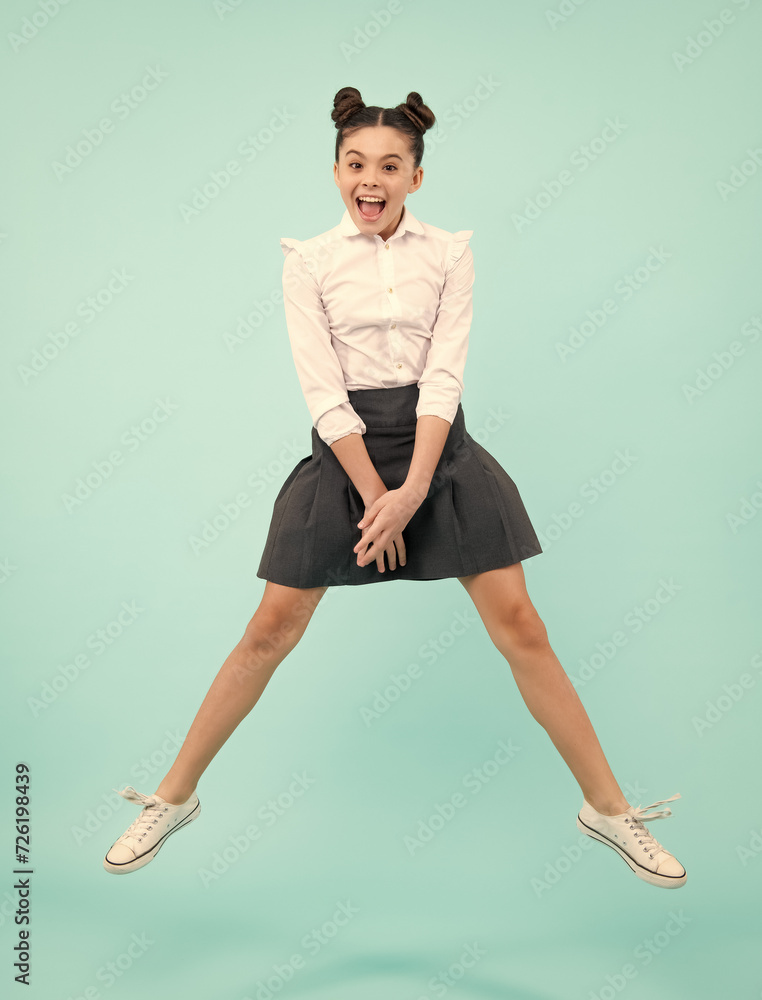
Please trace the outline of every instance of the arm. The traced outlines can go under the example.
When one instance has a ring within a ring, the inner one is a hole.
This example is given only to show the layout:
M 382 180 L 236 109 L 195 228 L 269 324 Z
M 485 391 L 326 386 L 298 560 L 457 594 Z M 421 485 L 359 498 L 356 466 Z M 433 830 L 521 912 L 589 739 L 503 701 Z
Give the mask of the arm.
M 451 245 L 447 269 L 424 368 L 418 381 L 420 391 L 416 411 L 418 419 L 425 414 L 436 415 L 452 423 L 456 415 L 464 387 L 463 376 L 467 356 L 469 336 L 473 313 L 472 290 L 474 279 L 473 253 L 467 243 L 473 231 L 460 231 Z
M 317 433 L 334 452 L 368 507 L 387 489 L 371 461 L 363 439 L 366 426 L 349 401 L 341 365 L 331 343 L 331 332 L 323 307 L 317 282 L 304 263 L 297 249 L 284 239 L 281 244 L 286 256 L 283 274 L 284 305 L 290 342 L 299 381 Z
M 377 559 L 379 570 L 383 572 L 383 552 L 391 559 L 396 545 L 402 566 L 406 561 L 406 551 L 402 532 L 427 496 L 433 476 L 451 426 L 449 422 L 436 415 L 422 415 L 417 420 L 414 450 L 406 480 L 398 489 L 387 491 L 382 482 L 374 496 L 371 476 L 363 480 L 364 469 L 360 449 L 366 451 L 364 443 L 343 444 L 360 435 L 351 434 L 336 443 L 342 447 L 333 449 L 348 471 L 353 470 L 362 481 L 370 484 L 368 496 L 361 491 L 366 510 L 358 526 L 364 530 L 362 538 L 353 549 L 358 555 L 358 565 L 362 566 Z
M 451 256 L 433 329 L 425 367 L 418 382 L 420 390 L 416 412 L 417 420 L 414 450 L 406 479 L 402 486 L 377 498 L 360 523 L 363 528 L 370 527 L 355 551 L 371 546 L 360 558 L 365 561 L 372 559 L 377 547 L 383 548 L 402 531 L 427 495 L 447 437 L 460 403 L 472 312 L 472 287 L 474 279 L 473 255 L 467 243 L 473 231 L 461 231 L 453 242 Z
M 472 288 L 474 280 L 473 254 L 467 243 L 473 231 L 459 231 L 454 239 L 425 367 L 418 381 L 420 392 L 416 409 L 417 421 L 414 451 L 401 497 L 410 509 L 410 517 L 425 499 L 461 398 L 469 332 L 472 318 Z M 387 491 L 372 463 L 360 433 L 351 433 L 331 443 L 331 447 L 368 507 Z
M 467 242 L 473 231 L 459 231 L 454 241 L 424 369 L 418 381 L 419 393 L 415 446 L 405 485 L 416 495 L 421 496 L 420 503 L 426 496 L 462 395 L 463 379 L 472 315 L 472 288 L 474 280 L 473 254 Z
M 425 499 L 430 487 L 434 472 L 441 456 L 451 423 L 440 416 L 426 414 L 420 416 L 417 421 L 415 443 L 412 459 L 404 485 L 418 501 L 418 505 Z
M 372 462 L 361 434 L 352 432 L 334 441 L 330 446 L 337 458 L 361 496 L 366 508 L 370 507 L 378 497 L 383 495 L 387 490 Z
M 426 497 L 451 424 L 442 418 L 434 415 L 424 415 L 418 418 L 414 450 L 404 487 L 414 501 L 414 511 Z M 367 507 L 387 491 L 368 454 L 362 435 L 351 433 L 333 442 L 331 448 L 357 489 Z
M 474 280 L 473 255 L 467 242 L 473 231 L 460 231 L 451 250 L 451 262 L 447 272 L 424 370 L 419 379 L 419 400 L 416 408 L 417 420 L 415 447 L 405 485 L 424 498 L 428 491 L 462 395 L 463 379 L 472 315 L 472 288 Z
M 301 389 L 318 435 L 330 446 L 336 440 L 352 432 L 360 436 L 367 430 L 364 423 L 349 402 L 343 370 L 332 344 L 330 326 L 324 310 L 318 282 L 305 263 L 296 247 L 291 245 L 297 241 L 282 239 L 280 244 L 286 255 L 283 271 L 284 308 L 290 345 Z
M 318 283 L 303 260 L 293 240 L 281 239 L 281 245 L 286 256 L 283 273 L 284 306 L 290 343 L 300 385 L 318 435 L 334 452 L 361 496 L 366 509 L 388 491 L 371 460 L 363 439 L 366 426 L 350 403 L 340 362 L 331 342 L 331 331 L 323 306 Z M 394 540 L 389 540 L 387 552 L 391 569 L 395 558 Z M 383 572 L 384 549 L 373 556 Z M 404 563 L 404 544 L 400 538 L 400 556 Z

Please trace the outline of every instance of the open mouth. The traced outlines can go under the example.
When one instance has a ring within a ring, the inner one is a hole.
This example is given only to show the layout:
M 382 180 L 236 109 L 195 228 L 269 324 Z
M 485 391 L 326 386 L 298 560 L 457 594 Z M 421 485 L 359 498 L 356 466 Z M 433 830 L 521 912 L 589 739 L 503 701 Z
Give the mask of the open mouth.
M 356 202 L 360 216 L 366 221 L 374 221 L 379 218 L 385 208 L 386 200 L 369 202 L 361 200 L 358 196 Z

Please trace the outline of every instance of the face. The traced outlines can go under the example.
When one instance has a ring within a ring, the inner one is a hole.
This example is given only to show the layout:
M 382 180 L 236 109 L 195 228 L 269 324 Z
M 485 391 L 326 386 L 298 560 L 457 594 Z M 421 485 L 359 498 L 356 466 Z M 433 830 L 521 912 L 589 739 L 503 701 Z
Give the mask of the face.
M 346 138 L 339 151 L 339 162 L 334 164 L 334 178 L 353 221 L 361 232 L 370 235 L 378 234 L 384 241 L 394 233 L 399 223 L 407 194 L 418 190 L 422 182 L 423 168 L 419 166 L 415 171 L 407 137 L 396 129 L 386 126 L 369 126 L 359 129 Z M 363 211 L 368 209 L 379 214 L 363 216 L 357 198 L 366 195 L 383 199 L 380 213 L 371 204 L 363 203 Z

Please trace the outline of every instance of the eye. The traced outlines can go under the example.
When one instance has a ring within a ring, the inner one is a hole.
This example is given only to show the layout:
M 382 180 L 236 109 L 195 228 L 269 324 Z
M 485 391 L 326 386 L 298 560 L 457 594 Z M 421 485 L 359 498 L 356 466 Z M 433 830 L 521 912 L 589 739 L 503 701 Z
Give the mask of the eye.
M 357 161 L 353 161 L 347 165 L 351 168 L 357 166 L 362 167 L 362 164 Z M 398 171 L 396 165 L 389 163 L 390 164 L 385 164 L 384 169 L 387 167 L 391 167 L 392 171 Z

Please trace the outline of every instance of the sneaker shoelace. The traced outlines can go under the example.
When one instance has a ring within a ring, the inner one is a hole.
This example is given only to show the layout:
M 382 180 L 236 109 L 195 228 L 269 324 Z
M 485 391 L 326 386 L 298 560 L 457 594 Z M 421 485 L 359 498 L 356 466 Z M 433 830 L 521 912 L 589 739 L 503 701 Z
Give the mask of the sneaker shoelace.
M 135 802 L 144 806 L 143 810 L 118 840 L 125 843 L 128 839 L 140 842 L 149 829 L 158 823 L 161 811 L 166 811 L 166 804 L 156 795 L 146 795 L 136 791 L 133 786 L 128 786 L 123 790 L 113 789 L 119 794 L 130 801 Z
M 673 814 L 671 809 L 667 808 L 654 813 L 648 813 L 651 809 L 680 797 L 680 792 L 667 799 L 657 801 L 648 806 L 634 808 L 627 825 L 645 852 L 649 853 L 651 859 L 660 851 L 666 851 L 664 847 L 653 836 L 644 825 L 643 820 L 651 820 L 668 817 Z

